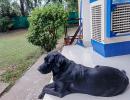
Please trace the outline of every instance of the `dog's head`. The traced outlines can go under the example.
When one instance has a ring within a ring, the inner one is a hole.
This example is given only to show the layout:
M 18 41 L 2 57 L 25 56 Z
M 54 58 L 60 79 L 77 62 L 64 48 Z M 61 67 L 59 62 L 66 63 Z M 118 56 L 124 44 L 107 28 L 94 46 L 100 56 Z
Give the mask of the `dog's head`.
M 57 73 L 62 70 L 64 70 L 64 68 L 63 68 L 65 64 L 67 59 L 61 54 L 58 52 L 51 52 L 53 53 L 49 53 L 44 59 L 44 63 L 40 66 L 38 70 L 43 74 L 46 74 L 51 72 L 52 71 L 56 73 Z

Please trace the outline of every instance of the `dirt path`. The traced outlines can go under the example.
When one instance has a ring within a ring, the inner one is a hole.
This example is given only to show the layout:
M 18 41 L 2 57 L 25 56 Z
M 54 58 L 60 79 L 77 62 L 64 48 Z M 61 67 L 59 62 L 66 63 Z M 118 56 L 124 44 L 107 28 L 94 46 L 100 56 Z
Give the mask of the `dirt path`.
M 2 38 L 6 39 L 4 38 L 9 38 L 21 35 L 27 33 L 27 29 L 20 29 L 16 30 L 13 30 L 8 32 L 2 33 L 0 33 L 0 39 L 4 39 Z

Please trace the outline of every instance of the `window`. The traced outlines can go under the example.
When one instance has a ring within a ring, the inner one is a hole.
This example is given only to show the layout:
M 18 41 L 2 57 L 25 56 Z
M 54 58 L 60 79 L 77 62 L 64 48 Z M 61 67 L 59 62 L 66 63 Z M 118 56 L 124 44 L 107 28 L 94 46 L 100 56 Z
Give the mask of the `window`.
M 130 2 L 130 0 L 113 0 L 113 2 L 112 0 L 113 4 L 120 3 L 125 3 Z

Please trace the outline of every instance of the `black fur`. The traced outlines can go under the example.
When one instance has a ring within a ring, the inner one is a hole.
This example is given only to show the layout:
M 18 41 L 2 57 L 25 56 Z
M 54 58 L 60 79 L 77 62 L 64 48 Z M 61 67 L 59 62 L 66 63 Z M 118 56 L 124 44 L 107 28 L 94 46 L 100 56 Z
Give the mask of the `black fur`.
M 124 92 L 127 87 L 129 83 L 129 80 L 127 76 L 125 71 L 121 71 L 115 68 L 110 67 L 106 66 L 99 66 L 99 65 L 94 68 L 85 67 L 85 66 L 78 64 L 66 58 L 61 54 L 57 52 L 55 52 L 48 54 L 45 58 L 45 62 L 39 67 L 39 71 L 43 74 L 46 74 L 52 72 L 53 74 L 53 83 L 50 84 L 44 87 L 41 94 L 39 96 L 40 99 L 47 93 L 55 96 L 62 97 L 72 93 L 81 93 L 90 94 L 90 95 L 106 97 L 115 96 Z

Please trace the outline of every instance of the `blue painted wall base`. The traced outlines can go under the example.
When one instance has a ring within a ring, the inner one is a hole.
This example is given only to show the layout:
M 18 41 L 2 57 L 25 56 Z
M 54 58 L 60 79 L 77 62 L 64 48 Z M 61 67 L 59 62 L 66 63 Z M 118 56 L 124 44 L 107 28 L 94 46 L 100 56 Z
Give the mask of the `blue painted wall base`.
M 76 44 L 81 46 L 84 47 L 84 44 L 82 40 L 77 40 Z
M 117 43 L 105 44 L 103 44 L 94 40 L 91 40 L 92 45 L 94 50 L 103 56 L 106 57 L 118 56 L 123 55 L 130 54 L 130 41 L 121 42 Z

